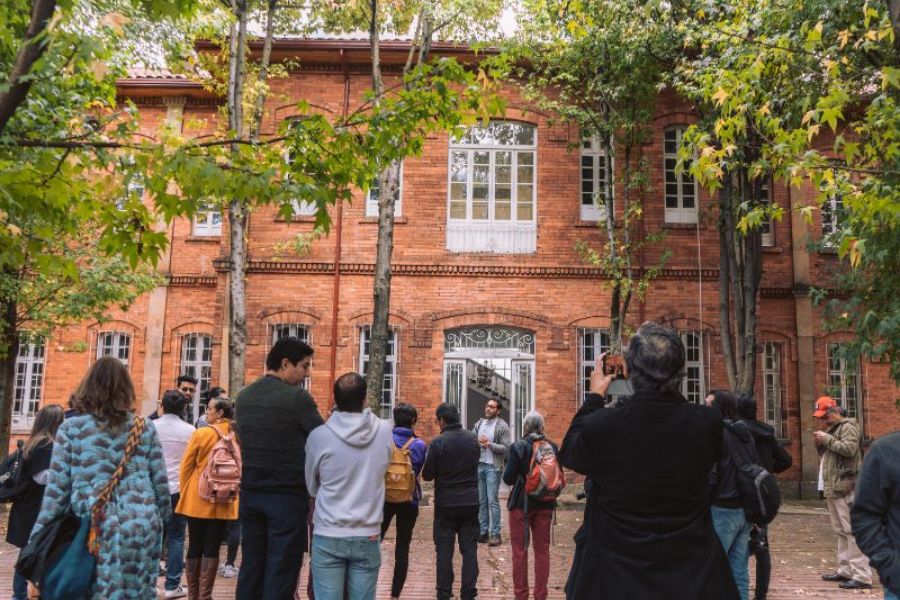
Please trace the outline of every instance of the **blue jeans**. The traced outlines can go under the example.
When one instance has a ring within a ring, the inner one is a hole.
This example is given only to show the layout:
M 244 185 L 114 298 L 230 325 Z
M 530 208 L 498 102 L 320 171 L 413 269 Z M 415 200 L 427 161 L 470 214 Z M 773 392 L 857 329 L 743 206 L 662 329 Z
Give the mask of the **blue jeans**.
M 886 588 L 884 588 L 884 600 L 900 600 L 900 597 L 899 597 Z
M 311 561 L 314 593 L 316 600 L 343 600 L 345 588 L 352 600 L 374 600 L 381 561 L 379 535 L 372 538 L 360 537 L 334 538 L 313 534 Z
M 12 585 L 13 587 L 13 594 L 10 600 L 27 600 L 27 579 L 17 571 L 14 570 Z
M 479 514 L 480 534 L 500 535 L 501 527 L 501 512 L 499 498 L 500 472 L 492 464 L 479 463 L 478 468 Z
M 183 572 L 185 531 L 187 521 L 185 516 L 173 513 L 166 527 L 167 551 L 165 590 L 175 590 L 179 586 Z M 177 506 L 180 494 L 176 493 L 170 496 L 173 509 Z
M 746 519 L 742 508 L 726 508 L 712 505 L 711 512 L 714 528 L 728 558 L 733 577 L 741 596 L 742 600 L 748 600 L 749 594 L 749 573 L 748 569 L 749 551 L 748 547 L 751 524 Z

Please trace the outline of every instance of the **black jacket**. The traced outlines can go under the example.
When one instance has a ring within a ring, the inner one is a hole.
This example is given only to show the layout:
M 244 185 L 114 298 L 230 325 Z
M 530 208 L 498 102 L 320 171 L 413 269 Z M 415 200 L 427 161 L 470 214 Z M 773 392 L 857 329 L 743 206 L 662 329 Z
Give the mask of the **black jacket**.
M 440 508 L 477 506 L 479 501 L 477 473 L 480 456 L 480 447 L 475 434 L 462 428 L 461 424 L 453 424 L 445 427 L 440 435 L 434 438 L 428 448 L 422 473 L 423 480 L 435 482 L 435 507 Z
M 856 482 L 854 501 L 851 510 L 852 532 L 859 547 L 870 560 L 871 565 L 878 571 L 882 584 L 896 595 L 900 595 L 900 432 L 895 432 L 876 440 L 871 446 L 866 456 Z
M 739 508 L 743 506 L 737 480 L 737 462 L 752 462 L 757 458 L 752 435 L 744 423 L 725 420 L 723 431 L 723 453 L 716 466 L 710 473 L 710 483 L 712 495 L 712 504 L 718 506 L 726 508 Z
M 771 473 L 781 473 L 792 466 L 792 457 L 776 439 L 774 429 L 771 425 L 755 420 L 741 420 L 740 422 L 745 424 L 753 437 L 759 464 Z
M 33 449 L 23 463 L 23 476 L 29 481 L 24 495 L 12 505 L 9 515 L 9 522 L 7 534 L 7 542 L 22 549 L 27 543 L 41 507 L 44 491 L 46 486 L 37 484 L 33 479 L 35 475 L 49 468 L 51 460 L 53 444 L 47 441 Z
M 561 464 L 589 477 L 593 483 L 585 511 L 586 536 L 579 571 L 571 575 L 571 599 L 645 600 L 738 600 L 739 596 L 722 546 L 718 541 L 711 521 L 708 474 L 722 454 L 722 421 L 711 408 L 691 404 L 678 394 L 639 391 L 626 403 L 616 408 L 603 408 L 604 399 L 591 393 L 574 418 L 559 450 Z
M 534 441 L 544 439 L 543 435 L 531 434 L 526 437 L 515 442 L 510 447 L 503 476 L 504 483 L 513 487 L 510 491 L 507 504 L 508 509 L 514 509 L 525 510 L 524 480 L 528 473 L 532 457 Z M 542 501 L 528 498 L 528 510 L 552 509 L 556 507 L 556 501 Z M 559 452 L 558 446 L 552 442 L 549 442 L 558 456 Z
M 244 490 L 305 496 L 307 492 L 305 480 L 305 447 L 307 438 L 311 431 L 324 423 L 310 394 L 300 387 L 287 385 L 275 376 L 265 375 L 246 387 L 238 394 L 235 404 L 235 427 L 241 448 L 242 462 L 241 489 Z

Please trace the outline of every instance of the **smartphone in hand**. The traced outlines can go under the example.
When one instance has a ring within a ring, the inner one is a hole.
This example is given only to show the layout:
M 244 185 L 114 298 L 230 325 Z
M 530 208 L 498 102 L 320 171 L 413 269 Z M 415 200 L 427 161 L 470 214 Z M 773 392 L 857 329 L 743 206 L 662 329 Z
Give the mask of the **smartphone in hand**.
M 602 357 L 602 371 L 604 375 L 612 375 L 617 379 L 624 379 L 625 377 L 624 357 L 620 354 L 615 354 L 605 353 Z

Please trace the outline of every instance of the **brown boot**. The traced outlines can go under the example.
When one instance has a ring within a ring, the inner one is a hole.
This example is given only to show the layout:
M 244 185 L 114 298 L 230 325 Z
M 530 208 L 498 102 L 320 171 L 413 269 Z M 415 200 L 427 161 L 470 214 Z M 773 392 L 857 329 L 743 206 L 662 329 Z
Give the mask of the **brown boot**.
M 201 559 L 197 558 L 195 559 L 186 559 L 184 572 L 186 577 L 188 592 L 188 600 L 199 600 L 199 587 L 200 577 Z
M 199 583 L 199 600 L 213 600 L 212 593 L 218 570 L 219 558 L 208 558 L 204 557 L 201 561 Z

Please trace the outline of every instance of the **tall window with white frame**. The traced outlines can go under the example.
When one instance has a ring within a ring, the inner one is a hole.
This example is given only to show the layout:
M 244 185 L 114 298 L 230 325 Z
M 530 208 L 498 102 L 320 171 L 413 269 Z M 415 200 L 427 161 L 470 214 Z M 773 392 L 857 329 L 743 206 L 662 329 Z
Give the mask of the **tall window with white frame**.
M 833 248 L 839 244 L 841 231 L 845 217 L 845 209 L 842 196 L 838 194 L 834 194 L 829 196 L 823 204 L 821 209 L 822 219 L 822 242 L 826 247 Z
M 763 409 L 765 422 L 774 427 L 776 436 L 780 438 L 786 437 L 784 427 L 783 408 L 782 359 L 782 344 L 774 342 L 765 342 L 762 370 L 763 386 Z
M 603 353 L 609 350 L 610 338 L 608 331 L 604 329 L 588 328 L 581 328 L 578 330 L 579 354 L 578 405 L 583 404 L 589 389 L 591 375 L 596 367 L 596 362 Z
M 704 378 L 703 343 L 702 336 L 698 331 L 688 331 L 680 333 L 685 349 L 685 377 L 682 383 L 682 393 L 686 399 L 696 404 L 701 404 L 705 401 L 706 393 Z
M 664 148 L 665 222 L 694 224 L 698 222 L 697 187 L 694 178 L 689 172 L 691 162 L 686 160 L 680 173 L 676 168 L 678 157 L 678 152 L 683 142 L 683 135 L 688 128 L 681 126 L 667 128 L 664 132 Z
M 20 344 L 18 354 L 16 358 L 12 418 L 12 429 L 17 430 L 25 430 L 31 427 L 41 404 L 44 373 L 45 343 L 40 340 Z
M 198 210 L 194 217 L 192 225 L 192 235 L 198 237 L 217 237 L 222 235 L 222 211 L 213 205 L 204 205 L 201 210 Z
M 279 323 L 271 325 L 271 343 L 274 344 L 277 340 L 288 337 L 295 337 L 307 344 L 311 344 L 310 337 L 309 327 L 305 325 L 294 323 Z M 301 387 L 308 390 L 310 389 L 310 377 L 308 376 L 301 383 Z
M 477 125 L 469 128 L 463 136 L 450 141 L 447 249 L 452 252 L 531 253 L 536 252 L 536 165 L 537 131 L 533 125 L 509 121 L 492 121 L 487 126 Z
M 761 239 L 762 246 L 771 247 L 775 245 L 774 225 L 773 220 L 770 216 L 764 220 L 760 225 Z M 769 177 L 764 177 L 760 186 L 760 202 L 768 207 L 772 204 L 772 190 Z
M 841 343 L 828 344 L 828 362 L 829 368 L 828 393 L 847 413 L 847 417 L 856 419 L 861 428 L 863 424 L 862 415 L 859 359 L 848 358 L 848 345 Z
M 131 346 L 131 337 L 128 333 L 117 331 L 102 331 L 98 333 L 97 341 L 96 358 L 100 358 L 104 356 L 112 356 L 118 359 L 127 367 L 129 366 Z
M 378 176 L 373 181 L 366 195 L 365 208 L 365 217 L 377 217 L 379 212 L 378 201 L 380 190 Z M 399 182 L 395 195 L 394 214 L 395 218 L 402 216 L 402 200 L 403 178 L 403 163 L 401 160 L 399 171 Z
M 385 368 L 383 390 L 380 414 L 380 418 L 390 418 L 393 408 L 396 404 L 397 394 L 397 360 L 398 336 L 396 331 L 391 330 L 389 340 Z M 370 327 L 366 326 L 361 329 L 360 338 L 360 373 L 365 375 L 368 364 L 371 335 Z
M 292 201 L 294 216 L 315 216 L 317 209 L 315 202 L 310 202 L 299 198 Z M 285 162 L 289 165 L 293 162 L 294 158 L 290 150 L 286 150 L 284 156 Z M 296 119 L 292 119 L 288 125 L 289 129 L 293 128 L 300 122 Z
M 599 142 L 596 138 L 590 138 L 582 141 L 581 166 L 581 197 L 580 218 L 584 221 L 602 221 L 606 219 L 606 196 L 605 191 L 608 178 L 612 176 L 612 157 L 607 157 Z
M 194 377 L 198 382 L 197 388 L 193 402 L 194 420 L 198 419 L 199 401 L 200 395 L 207 391 L 211 385 L 212 359 L 212 338 L 208 335 L 196 333 L 182 335 L 182 340 L 180 374 Z

